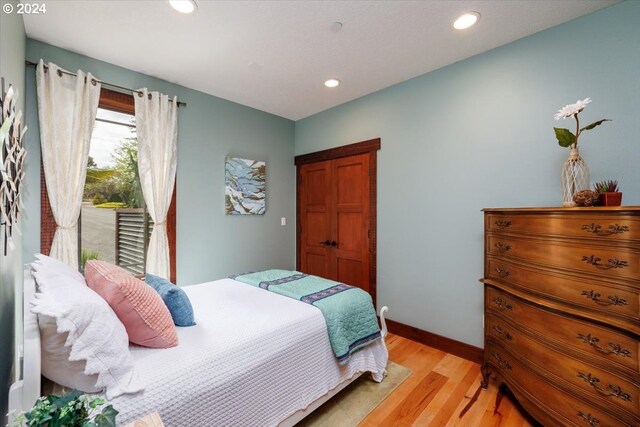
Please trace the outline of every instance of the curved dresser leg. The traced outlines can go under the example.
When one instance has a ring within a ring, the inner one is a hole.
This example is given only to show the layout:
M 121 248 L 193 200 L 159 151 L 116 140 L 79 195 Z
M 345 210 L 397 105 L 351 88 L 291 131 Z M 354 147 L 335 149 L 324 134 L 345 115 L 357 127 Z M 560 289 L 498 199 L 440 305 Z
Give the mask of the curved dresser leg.
M 486 390 L 488 388 L 490 377 L 490 373 L 488 365 L 484 362 L 481 366 L 481 372 L 482 376 L 481 385 L 482 389 Z

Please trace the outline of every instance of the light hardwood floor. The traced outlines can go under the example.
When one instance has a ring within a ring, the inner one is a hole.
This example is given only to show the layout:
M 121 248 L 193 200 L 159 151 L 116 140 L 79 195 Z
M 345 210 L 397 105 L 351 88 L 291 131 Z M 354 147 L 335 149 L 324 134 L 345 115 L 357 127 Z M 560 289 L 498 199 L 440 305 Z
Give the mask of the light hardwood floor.
M 411 369 L 413 373 L 358 425 L 362 427 L 443 426 L 486 427 L 490 426 L 515 427 L 527 427 L 535 425 L 535 421 L 528 417 L 509 395 L 505 395 L 496 411 L 494 411 L 498 389 L 495 382 L 491 382 L 488 390 L 480 392 L 478 399 L 463 417 L 459 418 L 460 413 L 478 388 L 481 377 L 479 365 L 472 362 L 390 333 L 386 340 L 391 360 Z

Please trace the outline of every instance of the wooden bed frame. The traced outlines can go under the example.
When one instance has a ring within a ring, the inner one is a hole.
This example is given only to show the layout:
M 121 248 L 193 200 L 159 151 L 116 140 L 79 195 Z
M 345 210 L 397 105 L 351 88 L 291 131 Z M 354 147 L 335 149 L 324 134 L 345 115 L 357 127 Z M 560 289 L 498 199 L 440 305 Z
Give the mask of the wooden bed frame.
M 22 378 L 11 385 L 9 393 L 9 410 L 20 412 L 30 410 L 35 402 L 41 395 L 41 343 L 37 315 L 30 311 L 30 301 L 34 298 L 36 291 L 36 285 L 30 269 L 24 269 L 23 296 L 22 301 L 16 293 L 16 308 L 21 308 L 23 315 L 23 343 L 16 339 L 16 353 L 22 355 Z M 296 412 L 281 422 L 278 427 L 290 427 L 295 425 L 354 381 L 360 376 L 356 375 L 352 378 L 344 381 L 325 395 L 314 401 L 307 408 Z M 387 335 L 387 327 L 385 317 L 388 307 L 384 306 L 380 310 L 381 333 L 384 341 Z

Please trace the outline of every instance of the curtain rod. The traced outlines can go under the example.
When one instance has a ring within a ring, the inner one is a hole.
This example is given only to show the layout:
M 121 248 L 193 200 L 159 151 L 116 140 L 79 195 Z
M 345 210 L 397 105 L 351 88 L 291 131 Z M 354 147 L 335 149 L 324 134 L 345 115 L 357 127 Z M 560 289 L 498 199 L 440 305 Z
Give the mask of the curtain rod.
M 104 85 L 109 87 L 118 89 L 133 93 L 137 93 L 140 96 L 142 96 L 142 91 L 137 90 L 125 87 L 96 79 L 96 81 Z M 77 74 L 59 69 L 58 72 L 61 73 L 73 76 L 77 76 Z M 38 64 L 32 62 L 27 60 L 25 63 L 26 66 L 37 67 Z M 177 107 L 186 107 L 186 102 L 177 101 Z M 48 65 L 44 65 L 44 69 L 48 69 Z M 173 99 L 169 99 L 170 102 L 173 102 Z

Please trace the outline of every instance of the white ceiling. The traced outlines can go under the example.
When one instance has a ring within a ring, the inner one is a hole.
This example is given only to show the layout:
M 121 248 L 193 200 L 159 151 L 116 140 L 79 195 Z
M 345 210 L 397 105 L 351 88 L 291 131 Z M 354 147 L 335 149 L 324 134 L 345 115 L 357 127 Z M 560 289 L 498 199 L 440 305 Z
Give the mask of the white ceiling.
M 491 49 L 613 4 L 617 0 L 443 1 L 223 1 L 197 0 L 198 10 L 194 15 L 182 15 L 172 9 L 165 0 L 91 1 L 48 1 L 46 14 L 24 16 L 27 36 L 38 40 L 290 119 L 296 120 Z M 464 11 L 478 11 L 481 15 L 480 22 L 468 30 L 456 31 L 451 26 L 454 19 Z M 343 81 L 337 89 L 326 89 L 322 83 L 332 76 Z M 331 24 L 338 21 L 344 25 L 339 32 L 331 31 Z

